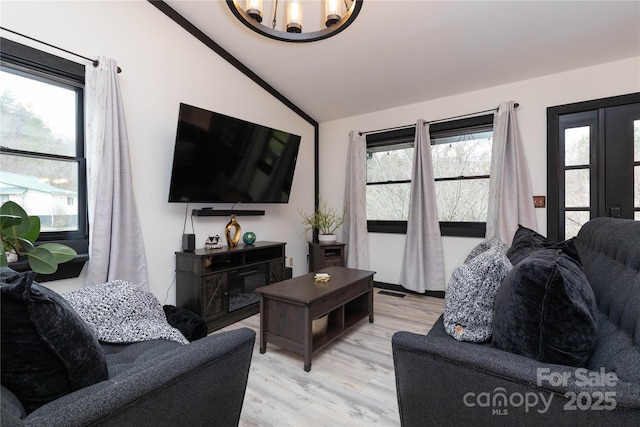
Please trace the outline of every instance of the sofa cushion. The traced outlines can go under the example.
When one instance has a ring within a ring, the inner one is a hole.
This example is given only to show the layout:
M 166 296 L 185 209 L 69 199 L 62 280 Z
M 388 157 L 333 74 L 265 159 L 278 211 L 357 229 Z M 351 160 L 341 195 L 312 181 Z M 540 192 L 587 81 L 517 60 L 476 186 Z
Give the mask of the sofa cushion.
M 18 273 L 3 266 L 1 286 L 1 341 L 2 385 L 11 390 L 20 401 L 28 413 L 47 403 L 73 391 L 92 385 L 108 378 L 107 367 L 103 350 L 91 330 L 59 294 L 33 281 L 35 273 L 31 272 Z
M 502 282 L 496 295 L 493 322 L 492 346 L 544 362 L 578 366 L 584 366 L 596 344 L 597 309 L 593 292 L 579 263 L 558 249 L 542 249 L 533 253 L 518 263 Z
M 607 372 L 613 371 L 623 382 L 640 383 L 640 252 L 639 248 L 640 236 L 640 221 L 601 217 L 590 221 L 581 228 L 576 240 L 576 245 L 583 261 L 583 267 L 595 295 L 599 311 L 598 344 L 587 364 L 587 368 L 594 370 L 605 368 Z
M 494 299 L 501 281 L 513 267 L 506 256 L 507 246 L 499 239 L 495 237 L 477 245 L 470 253 L 465 262 L 454 270 L 450 279 L 445 296 L 444 326 L 448 334 L 459 341 L 482 342 L 489 340 L 492 332 L 492 322 Z

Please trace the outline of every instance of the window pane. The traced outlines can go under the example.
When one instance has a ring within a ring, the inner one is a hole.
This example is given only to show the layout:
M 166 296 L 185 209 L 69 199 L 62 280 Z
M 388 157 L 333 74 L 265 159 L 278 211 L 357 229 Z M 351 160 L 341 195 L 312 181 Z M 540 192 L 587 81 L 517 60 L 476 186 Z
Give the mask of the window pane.
M 571 128 L 565 129 L 565 166 L 585 165 L 589 165 L 590 135 L 590 126 L 585 126 L 583 127 Z
M 466 176 L 470 176 L 489 175 L 491 162 L 492 136 L 493 132 L 483 132 L 478 134 L 460 135 L 454 138 L 446 138 L 432 139 L 432 153 L 434 172 L 435 178 L 440 178 Z
M 565 213 L 565 239 L 568 239 L 577 235 L 579 230 L 585 223 L 589 221 L 590 217 L 590 213 L 587 211 L 569 211 Z
M 640 162 L 640 120 L 634 120 L 634 162 Z M 640 166 L 634 166 L 634 204 L 635 208 L 640 208 Z M 638 220 L 640 213 L 635 211 L 635 219 Z
M 565 207 L 590 207 L 590 169 L 576 169 L 574 170 L 565 170 Z
M 76 150 L 76 93 L 74 89 L 62 87 L 8 72 L 3 70 L 0 74 L 0 116 L 1 122 L 0 139 L 5 147 L 27 151 L 71 156 L 75 156 Z
M 488 200 L 489 179 L 475 179 L 471 180 L 439 181 L 435 183 L 438 213 L 439 221 L 470 222 L 485 222 L 487 214 Z
M 404 183 L 402 184 L 371 185 L 367 186 L 366 202 L 367 206 L 367 220 L 407 220 L 410 192 L 410 183 Z
M 638 162 L 639 160 L 640 162 L 640 120 L 635 120 L 634 123 L 634 161 Z
M 41 217 L 42 232 L 61 231 L 78 231 L 78 163 L 74 161 L 66 161 L 43 159 L 3 154 L 0 157 L 0 192 L 3 200 L 11 200 L 21 205 L 28 214 Z
M 634 169 L 634 207 L 636 208 L 640 208 L 640 166 L 635 166 Z
M 392 149 L 381 151 L 376 151 L 368 150 L 367 165 L 367 182 L 380 182 L 395 181 L 410 180 L 412 172 L 413 148 Z

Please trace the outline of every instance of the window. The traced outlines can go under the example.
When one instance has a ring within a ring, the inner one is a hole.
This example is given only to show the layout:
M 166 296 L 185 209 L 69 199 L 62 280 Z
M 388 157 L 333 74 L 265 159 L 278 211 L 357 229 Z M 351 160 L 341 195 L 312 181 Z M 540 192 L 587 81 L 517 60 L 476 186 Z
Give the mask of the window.
M 84 156 L 83 105 L 84 66 L 8 40 L 3 39 L 0 68 L 0 192 L 3 201 L 10 200 L 17 202 L 30 214 L 39 216 L 41 220 L 41 234 L 38 241 L 58 241 L 73 247 L 80 254 L 88 253 L 88 237 L 86 187 L 86 168 Z
M 640 220 L 640 93 L 548 108 L 548 236 L 556 240 L 567 239 L 576 235 L 583 224 L 595 217 L 608 216 Z
M 430 126 L 431 145 L 438 213 L 442 235 L 481 237 L 485 235 L 493 129 L 493 114 L 434 124 Z M 406 233 L 413 158 L 413 147 L 415 135 L 415 127 L 367 135 L 367 209 L 368 229 L 372 232 Z

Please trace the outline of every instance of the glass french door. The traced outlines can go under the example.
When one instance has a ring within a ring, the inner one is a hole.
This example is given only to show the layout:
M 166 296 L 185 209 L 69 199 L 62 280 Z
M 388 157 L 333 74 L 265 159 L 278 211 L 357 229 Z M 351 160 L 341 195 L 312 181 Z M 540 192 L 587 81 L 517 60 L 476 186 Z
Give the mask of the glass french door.
M 592 218 L 606 216 L 640 220 L 640 93 L 629 95 L 548 108 L 548 236 L 559 241 L 575 236 L 582 225 Z

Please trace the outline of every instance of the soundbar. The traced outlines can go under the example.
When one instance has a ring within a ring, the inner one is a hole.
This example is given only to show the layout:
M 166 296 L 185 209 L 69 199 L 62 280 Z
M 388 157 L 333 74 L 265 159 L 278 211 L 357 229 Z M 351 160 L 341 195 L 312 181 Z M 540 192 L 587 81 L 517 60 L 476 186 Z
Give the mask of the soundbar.
M 229 216 L 234 213 L 237 216 L 261 216 L 265 215 L 265 210 L 225 210 L 203 209 L 193 209 L 192 212 L 192 216 Z

